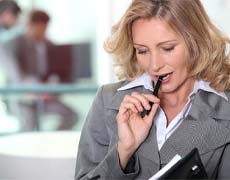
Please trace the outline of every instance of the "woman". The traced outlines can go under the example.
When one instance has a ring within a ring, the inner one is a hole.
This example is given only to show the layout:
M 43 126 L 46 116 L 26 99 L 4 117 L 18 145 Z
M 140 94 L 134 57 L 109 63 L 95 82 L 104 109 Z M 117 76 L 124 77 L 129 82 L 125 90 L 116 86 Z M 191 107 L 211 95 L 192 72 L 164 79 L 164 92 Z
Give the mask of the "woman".
M 77 160 L 75 179 L 148 179 L 173 158 L 177 154 L 184 156 L 194 148 L 198 148 L 202 162 L 210 178 L 230 178 L 228 160 L 230 160 L 230 111 L 230 73 L 230 58 L 227 52 L 227 45 L 229 41 L 210 21 L 199 0 L 176 0 L 172 1 L 166 0 L 133 0 L 125 14 L 118 24 L 114 26 L 111 37 L 105 43 L 105 49 L 114 56 L 115 63 L 119 68 L 118 77 L 125 80 L 114 84 L 106 85 L 99 89 L 82 131 Z M 157 82 L 159 76 L 163 77 L 158 97 L 151 94 L 153 90 L 151 81 Z M 151 109 L 149 114 L 143 117 L 139 114 L 145 109 Z M 152 101 L 153 107 L 149 106 Z

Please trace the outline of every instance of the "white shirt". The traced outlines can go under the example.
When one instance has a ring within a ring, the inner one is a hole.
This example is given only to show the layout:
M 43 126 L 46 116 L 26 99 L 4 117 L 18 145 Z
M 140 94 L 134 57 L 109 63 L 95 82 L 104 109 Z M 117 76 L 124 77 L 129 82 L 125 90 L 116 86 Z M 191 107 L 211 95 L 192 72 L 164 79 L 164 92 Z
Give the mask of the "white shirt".
M 155 121 L 157 137 L 157 141 L 159 150 L 160 150 L 164 143 L 179 126 L 183 121 L 187 115 L 190 109 L 192 104 L 191 97 L 199 91 L 197 90 L 202 90 L 217 94 L 219 96 L 227 100 L 229 100 L 224 92 L 219 93 L 209 86 L 209 82 L 201 80 L 198 81 L 195 81 L 194 88 L 192 92 L 190 93 L 188 102 L 186 104 L 182 110 L 182 111 L 178 113 L 176 117 L 172 120 L 168 126 L 167 125 L 167 119 L 165 114 L 162 108 L 160 107 L 157 112 L 155 116 Z M 117 90 L 120 91 L 128 89 L 139 86 L 144 86 L 144 88 L 153 91 L 152 83 L 151 78 L 147 73 L 144 73 L 143 75 L 133 81 L 122 87 Z
M 37 62 L 37 70 L 39 75 L 41 75 L 41 76 L 46 74 L 48 68 L 47 65 L 48 67 L 47 61 L 48 63 L 47 58 L 47 48 L 45 42 L 35 42 L 36 59 L 37 60 L 36 64 Z

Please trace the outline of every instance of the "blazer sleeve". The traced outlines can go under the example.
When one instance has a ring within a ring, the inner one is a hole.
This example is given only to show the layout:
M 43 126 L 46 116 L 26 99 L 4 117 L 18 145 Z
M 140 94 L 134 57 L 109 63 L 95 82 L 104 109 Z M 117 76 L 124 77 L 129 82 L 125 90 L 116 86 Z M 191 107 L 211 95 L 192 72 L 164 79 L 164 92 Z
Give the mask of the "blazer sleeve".
M 126 172 L 122 171 L 120 167 L 118 154 L 116 149 L 116 145 L 110 145 L 110 137 L 106 127 L 105 120 L 105 111 L 103 99 L 103 86 L 98 91 L 91 108 L 86 119 L 86 121 L 82 130 L 81 136 L 78 148 L 78 152 L 76 164 L 75 175 L 75 180 L 98 179 L 133 179 L 137 176 L 139 171 L 139 166 L 138 159 L 135 155 L 133 159 L 134 159 L 133 172 Z

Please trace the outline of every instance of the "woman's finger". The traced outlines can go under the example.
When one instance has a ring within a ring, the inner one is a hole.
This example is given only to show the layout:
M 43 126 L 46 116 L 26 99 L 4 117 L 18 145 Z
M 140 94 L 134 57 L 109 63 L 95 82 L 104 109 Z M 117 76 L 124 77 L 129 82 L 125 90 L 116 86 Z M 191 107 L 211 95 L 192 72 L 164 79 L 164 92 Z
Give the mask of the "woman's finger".
M 145 109 L 148 110 L 151 108 L 148 97 L 145 96 L 145 94 L 142 94 L 135 92 L 133 94 L 132 92 L 132 97 L 133 97 L 138 100 L 138 101 L 141 105 L 141 107 L 145 108 L 143 109 L 141 109 L 140 112 L 144 110 Z
M 138 113 L 138 109 L 136 108 L 135 104 L 128 102 L 122 102 L 120 108 L 119 109 L 119 113 L 123 114 L 124 113 L 128 111 L 126 110 L 132 110 L 132 112 L 137 113 Z

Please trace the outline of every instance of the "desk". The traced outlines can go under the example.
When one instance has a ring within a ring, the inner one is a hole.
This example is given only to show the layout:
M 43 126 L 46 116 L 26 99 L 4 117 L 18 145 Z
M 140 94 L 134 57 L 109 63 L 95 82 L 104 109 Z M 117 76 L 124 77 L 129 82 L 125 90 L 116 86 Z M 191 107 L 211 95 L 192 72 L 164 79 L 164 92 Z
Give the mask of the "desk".
M 59 131 L 57 132 L 41 132 L 23 133 L 7 136 L 0 137 L 0 180 L 6 179 L 25 180 L 73 180 L 76 160 L 78 141 L 79 143 L 80 134 L 79 132 Z

